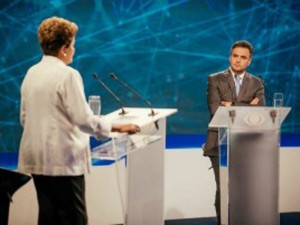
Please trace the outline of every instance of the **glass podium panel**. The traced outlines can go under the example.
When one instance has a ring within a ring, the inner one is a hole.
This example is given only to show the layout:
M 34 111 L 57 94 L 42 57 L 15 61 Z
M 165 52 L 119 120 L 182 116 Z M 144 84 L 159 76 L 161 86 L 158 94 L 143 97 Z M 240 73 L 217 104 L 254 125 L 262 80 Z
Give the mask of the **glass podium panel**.
M 124 196 L 120 195 L 123 211 L 123 225 L 164 225 L 164 157 L 166 142 L 166 125 L 167 117 L 177 112 L 177 109 L 169 109 L 157 108 L 153 109 L 155 115 L 150 114 L 150 108 L 125 108 L 126 114 L 120 115 L 120 110 L 115 111 L 105 116 L 105 119 L 113 124 L 126 124 L 131 123 L 136 124 L 141 128 L 141 132 L 133 135 L 114 133 L 111 134 L 109 139 L 96 143 L 92 150 L 91 155 L 93 159 L 107 159 L 111 161 L 115 161 L 117 180 L 121 177 L 119 174 L 124 171 L 122 182 L 123 186 L 120 185 L 119 190 L 124 190 Z
M 245 131 L 258 129 L 259 130 L 264 129 L 262 130 L 270 129 L 279 128 L 281 124 L 289 113 L 291 109 L 290 107 L 253 107 L 247 107 L 219 107 L 208 127 L 238 129 L 244 129 Z
M 119 160 L 126 155 L 130 154 L 135 151 L 142 149 L 150 144 L 159 140 L 163 137 L 157 132 L 158 130 L 154 122 L 146 126 L 143 126 L 141 132 L 133 135 L 121 134 L 114 134 L 109 138 L 105 140 L 99 141 L 97 146 L 91 149 L 91 154 L 92 158 L 99 159 L 115 160 Z
M 292 108 L 286 107 L 219 107 L 215 115 L 208 126 L 214 128 L 218 128 L 219 136 L 220 176 L 221 202 L 221 224 L 241 225 L 275 225 L 280 223 L 279 216 L 279 158 L 280 136 L 280 126 Z

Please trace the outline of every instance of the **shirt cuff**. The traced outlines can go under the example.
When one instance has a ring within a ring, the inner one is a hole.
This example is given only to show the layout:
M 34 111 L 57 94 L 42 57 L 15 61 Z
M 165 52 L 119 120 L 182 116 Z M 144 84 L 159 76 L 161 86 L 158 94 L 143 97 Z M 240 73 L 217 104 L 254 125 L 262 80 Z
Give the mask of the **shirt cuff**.
M 113 125 L 109 122 L 104 120 L 106 119 L 103 118 L 99 118 L 98 117 L 99 121 L 97 125 L 97 129 L 96 127 L 95 134 L 96 138 L 100 139 L 109 137 L 111 132 L 112 126 Z

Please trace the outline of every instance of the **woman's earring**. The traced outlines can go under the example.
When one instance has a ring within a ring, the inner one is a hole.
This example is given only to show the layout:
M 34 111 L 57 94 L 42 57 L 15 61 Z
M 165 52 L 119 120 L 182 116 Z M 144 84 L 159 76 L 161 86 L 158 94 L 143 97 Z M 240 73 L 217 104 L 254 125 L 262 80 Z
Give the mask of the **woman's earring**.
M 63 56 L 66 57 L 68 55 L 65 53 L 63 53 Z

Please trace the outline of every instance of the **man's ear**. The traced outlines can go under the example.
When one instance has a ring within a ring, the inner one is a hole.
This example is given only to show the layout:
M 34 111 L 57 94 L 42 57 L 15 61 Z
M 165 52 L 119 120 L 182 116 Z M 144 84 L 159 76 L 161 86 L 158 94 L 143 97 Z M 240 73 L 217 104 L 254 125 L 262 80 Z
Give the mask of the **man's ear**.
M 249 62 L 248 61 L 248 66 L 251 64 L 252 60 L 251 58 Z

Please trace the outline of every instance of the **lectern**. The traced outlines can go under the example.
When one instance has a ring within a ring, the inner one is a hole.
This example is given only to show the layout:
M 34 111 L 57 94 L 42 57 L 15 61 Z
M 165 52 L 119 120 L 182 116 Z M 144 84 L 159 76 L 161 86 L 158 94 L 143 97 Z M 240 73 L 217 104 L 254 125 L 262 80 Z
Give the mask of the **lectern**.
M 219 129 L 220 178 L 221 194 L 221 225 L 280 225 L 279 210 L 279 167 L 280 133 L 280 126 L 292 108 L 286 107 L 219 107 L 208 127 L 214 127 Z
M 12 201 L 12 197 L 13 195 L 17 190 L 31 179 L 32 178 L 28 175 L 14 171 L 9 170 L 2 168 L 0 168 L 0 225 L 7 225 L 8 223 L 9 210 L 10 202 Z
M 120 115 L 120 109 L 105 116 L 105 119 L 116 124 L 122 124 L 133 123 L 141 126 L 141 132 L 133 135 L 121 134 L 113 133 L 109 139 L 104 141 L 96 147 L 92 149 L 92 157 L 98 159 L 108 159 L 117 161 L 126 157 L 125 170 L 125 194 L 123 203 L 124 205 L 124 224 L 129 225 L 164 225 L 164 155 L 166 139 L 166 121 L 167 117 L 177 112 L 177 109 L 153 109 L 156 115 L 149 115 L 151 111 L 147 108 L 125 108 L 126 115 Z

